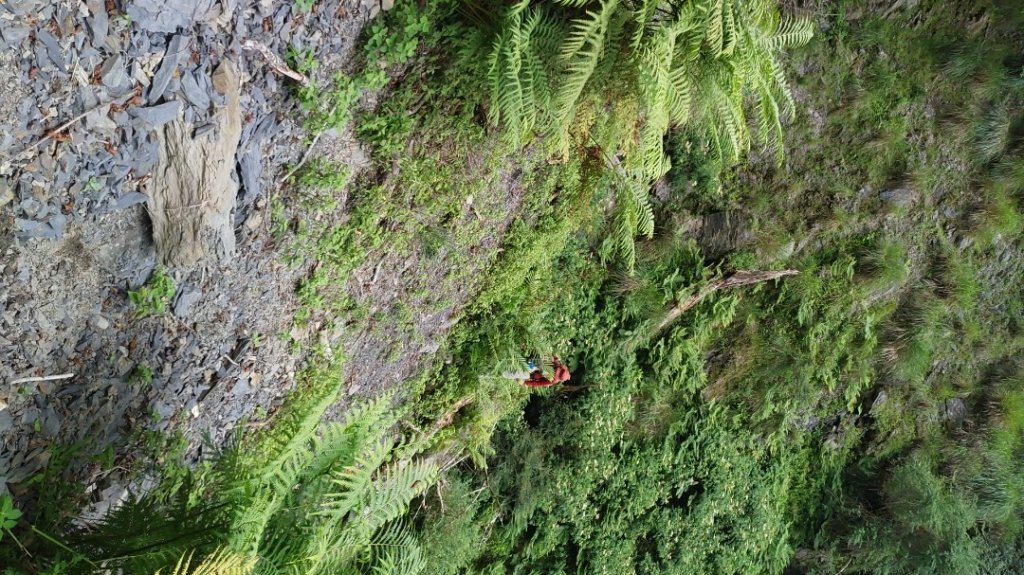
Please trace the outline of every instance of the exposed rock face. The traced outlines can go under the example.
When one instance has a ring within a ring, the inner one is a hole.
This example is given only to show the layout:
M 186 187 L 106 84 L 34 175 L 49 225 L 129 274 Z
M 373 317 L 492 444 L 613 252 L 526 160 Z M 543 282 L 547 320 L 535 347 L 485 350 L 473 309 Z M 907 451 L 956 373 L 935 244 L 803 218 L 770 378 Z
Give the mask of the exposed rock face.
M 945 401 L 939 405 L 939 416 L 941 420 L 951 426 L 958 427 L 963 423 L 967 416 L 967 407 L 961 398 L 952 398 Z
M 893 189 L 885 190 L 879 193 L 880 200 L 888 204 L 899 206 L 908 206 L 914 204 L 917 200 L 917 195 L 915 191 L 908 187 L 898 187 Z
M 704 256 L 710 259 L 716 259 L 731 251 L 748 243 L 752 240 L 749 216 L 738 211 L 726 211 L 709 214 L 703 217 L 698 237 L 698 243 Z
M 213 117 L 214 129 L 193 137 L 194 129 L 180 117 L 164 126 L 158 133 L 160 145 L 157 164 L 154 169 L 147 205 L 153 226 L 153 236 L 160 262 L 170 266 L 187 267 L 208 256 L 215 255 L 221 260 L 229 259 L 234 253 L 235 243 L 231 215 L 238 187 L 233 175 L 241 131 L 239 100 L 240 81 L 237 69 L 233 63 L 225 59 L 214 74 L 214 86 L 224 97 L 224 105 L 218 108 Z

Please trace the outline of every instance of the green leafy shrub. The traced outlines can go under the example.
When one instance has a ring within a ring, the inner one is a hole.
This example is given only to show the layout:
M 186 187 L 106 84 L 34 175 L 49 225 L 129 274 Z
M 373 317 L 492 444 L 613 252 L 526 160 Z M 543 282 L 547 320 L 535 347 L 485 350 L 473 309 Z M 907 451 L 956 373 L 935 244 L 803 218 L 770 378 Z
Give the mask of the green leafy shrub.
M 176 292 L 173 280 L 164 268 L 158 266 L 147 282 L 135 290 L 129 290 L 128 295 L 129 300 L 136 309 L 135 314 L 137 318 L 164 314 L 171 299 Z

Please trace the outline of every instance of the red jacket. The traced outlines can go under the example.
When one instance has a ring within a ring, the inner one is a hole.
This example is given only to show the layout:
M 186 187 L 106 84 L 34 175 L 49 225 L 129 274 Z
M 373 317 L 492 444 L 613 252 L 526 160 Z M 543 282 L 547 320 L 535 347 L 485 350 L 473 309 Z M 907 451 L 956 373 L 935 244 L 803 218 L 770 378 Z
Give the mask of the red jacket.
M 529 387 L 547 387 L 570 380 L 570 372 L 566 366 L 559 362 L 554 364 L 554 375 L 552 379 L 545 378 L 539 369 L 532 371 L 529 378 L 522 383 Z

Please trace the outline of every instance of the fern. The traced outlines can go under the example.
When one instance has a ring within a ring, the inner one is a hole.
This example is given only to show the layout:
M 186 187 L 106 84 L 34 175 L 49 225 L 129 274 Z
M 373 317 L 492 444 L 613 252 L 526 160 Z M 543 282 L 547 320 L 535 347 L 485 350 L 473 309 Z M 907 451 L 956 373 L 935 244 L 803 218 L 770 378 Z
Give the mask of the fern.
M 304 396 L 294 398 L 288 405 L 285 412 L 276 418 L 274 427 L 259 443 L 257 452 L 250 453 L 249 457 L 258 461 L 263 471 L 262 481 L 267 481 L 280 470 L 283 465 L 298 452 L 304 449 L 316 432 L 320 421 L 326 411 L 336 400 L 341 388 L 340 365 L 333 364 L 307 375 L 307 381 L 299 384 L 309 390 Z
M 729 9 L 730 0 L 710 0 L 712 1 L 702 3 L 701 8 L 705 15 L 704 45 L 707 47 L 711 56 L 716 58 L 723 54 L 724 29 L 724 12 Z
M 223 549 L 217 549 L 190 570 L 194 551 L 180 557 L 178 562 L 168 575 L 249 575 L 256 563 L 256 559 L 227 551 Z M 162 571 L 158 570 L 154 575 L 162 575 Z
M 230 521 L 230 508 L 223 503 L 191 508 L 187 501 L 188 486 L 183 486 L 178 497 L 166 503 L 149 496 L 131 500 L 119 506 L 102 519 L 69 533 L 68 541 L 71 546 L 93 560 L 126 567 L 129 571 L 143 573 L 152 572 L 171 566 L 186 553 L 216 542 Z
M 617 0 L 607 0 L 602 3 L 600 12 L 587 11 L 587 18 L 575 20 L 571 25 L 571 31 L 561 50 L 561 58 L 565 66 L 560 88 L 557 93 L 554 102 L 556 116 L 561 126 L 567 126 L 573 116 L 577 103 L 603 52 L 605 35 L 612 15 L 617 7 Z
M 409 503 L 437 481 L 438 465 L 420 455 L 426 444 L 422 437 L 399 441 L 391 431 L 396 419 L 389 394 L 350 409 L 343 423 L 317 424 L 337 393 L 336 379 L 325 379 L 292 402 L 276 429 L 263 436 L 269 456 L 260 460 L 260 443 L 243 445 L 244 454 L 225 457 L 207 487 L 217 502 L 208 507 L 190 508 L 184 497 L 172 505 L 144 499 L 128 503 L 111 514 L 108 518 L 71 538 L 71 544 L 110 567 L 133 573 L 169 573 L 173 575 L 276 575 L 283 573 L 318 575 L 359 572 L 417 573 L 423 570 L 422 555 L 413 538 L 396 527 L 395 521 L 407 512 Z
M 387 575 L 414 574 L 422 572 L 426 569 L 426 561 L 419 545 L 411 535 L 404 524 L 400 522 L 393 522 L 386 528 L 381 530 L 370 545 L 368 561 L 373 567 L 372 574 L 377 575 Z
M 783 20 L 774 33 L 763 40 L 763 45 L 768 48 L 775 50 L 779 50 L 790 47 L 800 46 L 807 43 L 813 37 L 813 25 L 809 20 L 800 18 L 798 19 L 789 19 Z
M 626 175 L 644 190 L 668 171 L 670 165 L 662 141 L 671 128 L 698 122 L 712 149 L 725 164 L 739 162 L 755 138 L 781 161 L 783 120 L 794 112 L 795 106 L 779 58 L 781 50 L 807 42 L 814 32 L 810 20 L 780 17 L 776 0 L 666 0 L 604 1 L 563 0 L 534 7 L 526 0 L 509 8 L 489 56 L 493 115 L 519 143 L 530 140 L 539 125 L 557 156 L 567 157 L 571 142 L 589 141 L 595 122 L 605 123 L 600 146 L 615 146 L 609 152 L 622 158 Z M 627 264 L 635 257 L 627 235 L 650 235 L 649 201 L 637 201 L 635 184 L 630 184 L 628 196 L 622 188 L 615 208 L 632 212 L 615 214 L 615 242 Z M 752 135 L 748 115 L 757 129 Z

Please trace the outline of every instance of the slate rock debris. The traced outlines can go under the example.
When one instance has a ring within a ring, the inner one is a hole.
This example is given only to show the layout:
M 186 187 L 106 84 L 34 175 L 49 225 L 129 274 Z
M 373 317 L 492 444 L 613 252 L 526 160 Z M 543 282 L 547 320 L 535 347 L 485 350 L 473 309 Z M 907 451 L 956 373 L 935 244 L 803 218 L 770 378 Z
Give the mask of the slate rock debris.
M 194 456 L 205 434 L 220 443 L 256 405 L 270 410 L 294 381 L 296 362 L 283 342 L 269 336 L 259 349 L 267 364 L 241 369 L 220 358 L 245 332 L 283 333 L 299 271 L 281 268 L 256 229 L 247 230 L 235 246 L 235 223 L 258 222 L 283 165 L 296 163 L 308 140 L 289 83 L 239 47 L 251 38 L 282 57 L 292 44 L 313 47 L 322 61 L 317 80 L 326 82 L 346 65 L 360 31 L 378 0 L 319 0 L 315 11 L 298 16 L 284 0 L 147 0 L 56 2 L 49 0 L 0 1 L 0 262 L 0 398 L 6 405 L 0 411 L 0 485 L 21 481 L 46 465 L 47 447 L 29 443 L 44 433 L 47 442 L 70 445 L 87 436 L 92 449 L 129 445 L 128 438 L 141 430 L 181 430 L 189 439 Z M 211 200 L 216 208 L 204 213 L 202 243 L 209 258 L 196 268 L 171 271 L 183 288 L 164 317 L 137 318 L 126 293 L 145 284 L 159 261 L 146 208 L 157 188 L 162 137 L 173 126 L 181 127 L 182 141 L 215 143 L 220 155 L 208 177 L 224 184 Z M 21 377 L 72 372 L 80 376 L 43 389 L 27 386 L 24 393 L 10 393 L 5 384 Z M 211 365 L 222 380 L 200 403 L 202 373 Z M 142 363 L 154 371 L 147 386 L 129 385 L 132 370 Z M 199 416 L 177 419 L 181 406 L 196 406 Z M 222 65 L 229 60 L 235 67 L 235 81 Z M 154 421 L 148 410 L 163 405 Z M 231 107 L 234 126 L 223 116 Z M 244 257 L 223 257 L 244 249 Z

